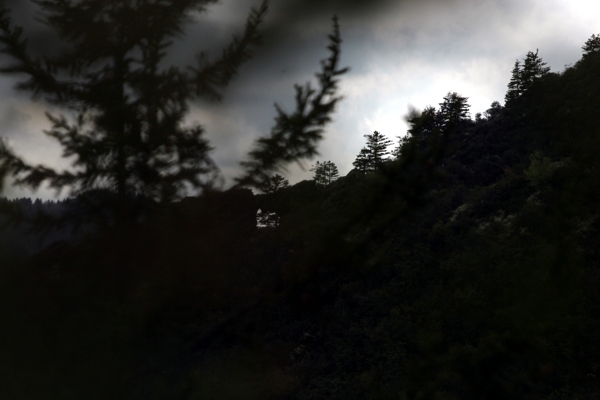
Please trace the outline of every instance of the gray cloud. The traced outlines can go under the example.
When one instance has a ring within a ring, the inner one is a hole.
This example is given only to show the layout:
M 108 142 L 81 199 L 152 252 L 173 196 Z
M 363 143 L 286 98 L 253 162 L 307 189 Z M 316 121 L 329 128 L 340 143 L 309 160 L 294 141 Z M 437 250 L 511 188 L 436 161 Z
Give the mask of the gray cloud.
M 198 101 L 193 104 L 189 119 L 205 126 L 209 138 L 215 147 L 214 157 L 227 177 L 235 176 L 239 162 L 259 135 L 268 133 L 274 117 L 273 103 L 277 102 L 289 109 L 293 103 L 293 83 L 305 83 L 319 68 L 319 60 L 327 57 L 327 35 L 331 29 L 331 17 L 336 13 L 340 19 L 342 38 L 342 65 L 351 67 L 351 71 L 341 79 L 341 91 L 346 97 L 341 103 L 321 148 L 322 159 L 332 159 L 345 174 L 363 143 L 363 135 L 376 128 L 391 137 L 403 134 L 404 124 L 402 119 L 411 104 L 420 109 L 429 104 L 436 106 L 447 91 L 457 91 L 469 97 L 475 111 L 482 111 L 494 100 L 502 101 L 514 59 L 523 57 L 528 50 L 540 49 L 540 55 L 556 70 L 562 69 L 563 65 L 577 60 L 580 45 L 598 28 L 590 22 L 581 23 L 567 12 L 555 10 L 561 2 L 549 4 L 542 0 L 273 0 L 264 27 L 264 45 L 258 49 L 254 58 L 240 69 L 238 77 L 226 91 L 224 101 L 219 104 Z M 186 27 L 186 35 L 176 41 L 170 50 L 169 61 L 179 65 L 193 63 L 195 54 L 206 49 L 215 58 L 235 33 L 241 32 L 250 7 L 259 5 L 261 0 L 225 0 L 209 8 Z M 42 25 L 33 23 L 30 14 L 36 9 L 26 0 L 9 0 L 8 5 L 14 7 L 15 21 L 24 25 L 38 51 L 56 48 L 55 40 Z M 289 178 L 293 182 L 306 178 L 308 174 L 292 166 Z M 12 135 L 24 121 L 16 119 L 10 129 L 6 125 L 0 135 Z M 0 113 L 1 118 L 11 113 Z
M 19 133 L 24 130 L 24 125 L 32 119 L 31 115 L 22 110 L 16 105 L 14 103 L 5 104 L 3 112 L 0 115 L 0 119 L 1 123 L 0 128 L 0 137 L 11 137 L 13 138 L 18 137 Z

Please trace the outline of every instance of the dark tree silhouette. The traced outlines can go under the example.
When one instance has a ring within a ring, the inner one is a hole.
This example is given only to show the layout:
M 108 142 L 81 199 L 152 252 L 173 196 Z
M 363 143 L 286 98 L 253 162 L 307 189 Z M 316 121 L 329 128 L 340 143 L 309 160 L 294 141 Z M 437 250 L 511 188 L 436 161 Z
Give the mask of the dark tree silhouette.
M 462 97 L 455 92 L 448 93 L 444 98 L 436 115 L 438 126 L 442 129 L 451 129 L 460 125 L 469 119 L 469 109 L 470 105 L 467 103 L 468 99 L 467 97 Z
M 322 162 L 317 161 L 315 165 L 309 170 L 314 173 L 313 179 L 317 185 L 326 186 L 333 182 L 339 178 L 339 172 L 336 165 L 331 161 L 326 161 Z
M 409 128 L 407 132 L 410 136 L 420 139 L 426 138 L 434 134 L 438 128 L 437 112 L 434 107 L 428 106 L 421 113 L 413 109 L 406 117 L 406 121 L 409 125 Z
M 368 148 L 364 147 L 363 147 L 353 163 L 353 164 L 357 170 L 363 173 L 369 172 L 371 167 L 370 158 L 370 153 Z
M 410 137 L 407 135 L 403 136 L 397 136 L 398 142 L 396 146 L 391 152 L 390 154 L 392 155 L 393 159 L 397 159 L 401 156 L 402 147 L 409 141 Z
M 92 0 L 49 0 L 38 2 L 45 23 L 55 31 L 65 46 L 56 54 L 36 57 L 31 55 L 22 28 L 13 25 L 7 8 L 0 9 L 0 42 L 5 46 L 1 51 L 14 61 L 0 69 L 2 73 L 28 77 L 17 85 L 17 89 L 33 93 L 69 111 L 67 115 L 48 115 L 53 127 L 45 133 L 62 144 L 64 157 L 74 157 L 74 170 L 60 172 L 42 165 L 31 165 L 14 154 L 4 143 L 0 143 L 0 161 L 2 176 L 11 175 L 16 178 L 15 183 L 35 189 L 45 182 L 53 189 L 69 188 L 75 194 L 99 188 L 108 189 L 122 199 L 137 194 L 163 201 L 171 201 L 210 185 L 216 169 L 208 154 L 211 149 L 200 125 L 190 128 L 181 126 L 191 100 L 201 97 L 217 100 L 221 99 L 221 90 L 230 83 L 240 65 L 250 58 L 252 48 L 260 42 L 259 27 L 267 11 L 267 0 L 257 9 L 251 9 L 243 35 L 235 37 L 219 58 L 211 63 L 202 52 L 196 66 L 184 68 L 162 65 L 173 38 L 182 34 L 182 25 L 193 11 L 204 11 L 210 0 L 139 1 L 135 2 Z
M 167 203 L 191 194 L 202 193 L 213 187 L 218 172 L 209 155 L 211 148 L 204 138 L 202 126 L 187 128 L 181 126 L 191 100 L 201 97 L 217 101 L 222 98 L 221 90 L 229 84 L 240 65 L 251 57 L 253 47 L 262 41 L 258 29 L 268 8 L 268 0 L 250 12 L 243 35 L 234 38 L 218 60 L 211 62 L 205 54 L 199 54 L 197 67 L 164 67 L 163 61 L 172 38 L 183 33 L 181 26 L 195 9 L 202 11 L 213 0 L 185 0 L 122 2 L 54 0 L 40 2 L 46 23 L 56 31 L 67 49 L 53 56 L 34 57 L 28 54 L 27 39 L 22 39 L 23 30 L 13 25 L 7 8 L 0 8 L 0 41 L 6 46 L 1 50 L 16 62 L 0 72 L 28 76 L 29 80 L 19 83 L 18 89 L 28 91 L 68 110 L 67 116 L 47 115 L 54 126 L 46 133 L 63 145 L 63 157 L 74 157 L 74 170 L 60 172 L 42 165 L 31 165 L 16 155 L 4 142 L 0 141 L 0 178 L 15 177 L 15 184 L 35 189 L 44 183 L 58 191 L 67 188 L 82 199 L 84 219 L 94 219 L 107 212 L 116 218 L 101 218 L 101 224 L 131 220 L 150 205 L 148 198 Z M 296 85 L 296 110 L 289 115 L 276 105 L 278 116 L 270 135 L 258 140 L 247 161 L 243 162 L 244 173 L 236 179 L 238 186 L 253 186 L 263 190 L 268 187 L 273 173 L 285 169 L 286 164 L 314 156 L 323 131 L 341 97 L 336 96 L 338 76 L 348 71 L 338 67 L 341 41 L 338 22 L 334 15 L 333 32 L 329 37 L 330 58 L 322 61 L 322 71 L 316 74 L 319 88 Z
M 517 60 L 513 68 L 511 79 L 508 85 L 508 90 L 505 96 L 506 104 L 518 98 L 532 86 L 534 82 L 547 74 L 550 70 L 543 61 L 541 57 L 538 56 L 538 50 L 534 53 L 529 51 L 524 59 L 522 64 Z
M 372 134 L 363 136 L 367 139 L 367 146 L 361 150 L 353 164 L 357 169 L 363 172 L 370 172 L 375 171 L 387 160 L 386 156 L 390 154 L 388 147 L 394 143 L 392 141 L 377 131 Z
M 582 49 L 584 53 L 584 57 L 587 55 L 591 54 L 600 50 L 600 34 L 596 35 L 597 34 L 592 34 L 592 35 L 585 43 L 582 47 Z
M 316 74 L 320 90 L 313 89 L 309 82 L 303 86 L 295 85 L 296 97 L 296 108 L 293 112 L 288 114 L 276 104 L 277 115 L 275 119 L 275 124 L 269 136 L 258 139 L 249 155 L 249 159 L 240 163 L 246 171 L 236 179 L 239 185 L 247 185 L 254 186 L 259 188 L 267 183 L 271 173 L 285 168 L 285 165 L 291 162 L 299 162 L 304 159 L 317 155 L 317 145 L 323 137 L 323 129 L 326 124 L 331 121 L 331 115 L 341 97 L 336 96 L 338 76 L 347 72 L 348 68 L 339 69 L 339 64 L 341 39 L 339 31 L 338 18 L 333 16 L 333 33 L 329 35 L 330 43 L 328 47 L 331 54 L 328 59 L 321 61 L 322 71 Z
M 289 186 L 289 181 L 279 174 L 276 174 L 269 178 L 266 186 L 264 188 L 264 192 L 267 194 L 275 193 Z
M 262 188 L 265 194 L 269 195 L 273 195 L 282 191 L 282 190 L 290 187 L 289 182 L 283 175 L 275 174 L 269 178 L 266 184 Z M 257 222 L 259 227 L 270 227 L 275 228 L 280 225 L 281 218 L 279 212 L 271 210 L 266 210 L 260 209 L 257 213 Z
M 499 115 L 502 109 L 501 105 L 498 101 L 494 101 L 490 106 L 490 108 L 485 111 L 484 115 L 486 119 L 492 119 L 498 115 Z
M 530 88 L 534 81 L 544 76 L 550 71 L 550 67 L 546 67 L 546 63 L 538 55 L 538 51 L 537 48 L 535 53 L 529 51 L 526 56 L 523 62 L 523 67 L 521 71 L 521 78 L 524 92 Z
M 462 126 L 465 122 L 469 121 L 469 109 L 468 98 L 460 96 L 455 92 L 450 92 L 443 98 L 443 102 L 439 104 L 440 108 L 437 111 L 435 107 L 427 106 L 422 112 L 412 109 L 405 118 L 409 126 L 407 133 L 410 138 L 414 138 L 419 143 L 421 147 L 426 145 L 427 140 L 436 138 L 445 131 L 448 131 Z M 400 146 L 393 152 L 398 153 L 403 141 L 401 141 Z
M 387 149 L 392 143 L 392 141 L 377 131 L 376 131 L 371 135 L 364 135 L 367 139 L 367 147 L 370 151 L 372 164 L 375 169 L 379 167 L 386 160 L 386 156 L 389 155 L 389 150 Z
M 505 96 L 505 102 L 507 103 L 514 100 L 519 97 L 522 93 L 521 70 L 521 65 L 519 60 L 516 60 L 513 69 L 511 73 L 511 78 L 508 84 L 508 88 L 507 92 Z

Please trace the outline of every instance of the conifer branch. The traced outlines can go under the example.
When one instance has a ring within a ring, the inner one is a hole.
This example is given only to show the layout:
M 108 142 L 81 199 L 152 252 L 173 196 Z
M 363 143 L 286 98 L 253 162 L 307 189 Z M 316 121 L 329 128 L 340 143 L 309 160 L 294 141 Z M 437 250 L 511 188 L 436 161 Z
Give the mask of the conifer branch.
M 208 57 L 205 53 L 201 53 L 198 57 L 199 68 L 189 67 L 189 70 L 193 73 L 192 81 L 196 91 L 196 95 L 218 101 L 222 100 L 222 95 L 219 90 L 227 86 L 236 75 L 239 68 L 243 63 L 251 59 L 253 55 L 251 47 L 261 44 L 262 40 L 262 35 L 260 34 L 259 27 L 268 11 L 269 1 L 264 0 L 258 9 L 252 8 L 247 20 L 244 32 L 241 38 L 234 35 L 232 42 L 222 53 L 221 58 L 213 63 L 209 62 Z
M 50 64 L 42 62 L 41 58 L 35 58 L 30 56 L 28 52 L 28 39 L 22 39 L 23 28 L 13 24 L 8 10 L 5 5 L 0 5 L 0 43 L 4 45 L 0 52 L 7 54 L 12 57 L 15 61 L 12 65 L 0 67 L 0 73 L 14 75 L 21 74 L 28 75 L 29 79 L 16 85 L 16 90 L 27 91 L 31 91 L 34 97 L 42 93 L 51 93 L 55 94 L 57 98 L 61 98 L 63 90 L 60 84 L 52 73 Z
M 335 96 L 338 84 L 338 76 L 347 72 L 348 68 L 339 69 L 341 39 L 339 29 L 338 18 L 333 16 L 333 33 L 329 35 L 330 44 L 327 48 L 331 53 L 329 58 L 321 61 L 322 68 L 321 72 L 316 74 L 319 85 L 319 90 L 313 89 L 309 82 L 303 86 L 295 85 L 296 110 L 288 115 L 277 103 L 275 106 L 277 113 L 275 124 L 269 136 L 260 138 L 255 142 L 254 147 L 249 153 L 249 160 L 241 163 L 246 172 L 236 179 L 237 184 L 259 187 L 265 183 L 273 172 L 285 169 L 286 164 L 299 161 L 317 155 L 317 146 L 323 137 L 324 126 L 331 121 L 331 115 L 342 96 Z

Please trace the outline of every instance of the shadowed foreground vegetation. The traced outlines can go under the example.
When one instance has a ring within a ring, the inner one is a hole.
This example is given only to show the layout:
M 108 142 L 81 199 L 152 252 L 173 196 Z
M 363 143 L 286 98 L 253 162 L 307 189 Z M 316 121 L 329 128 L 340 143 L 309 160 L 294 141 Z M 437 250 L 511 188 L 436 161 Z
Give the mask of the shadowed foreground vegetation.
M 466 98 L 449 94 L 437 115 L 428 108 L 409 117 L 412 129 L 393 159 L 370 171 L 355 170 L 327 185 L 304 181 L 260 196 L 240 187 L 224 192 L 206 190 L 203 195 L 167 204 L 148 202 L 143 219 L 79 233 L 20 261 L 11 248 L 4 248 L 0 282 L 0 386 L 6 399 L 594 399 L 600 395 L 600 241 L 600 141 L 597 113 L 600 106 L 600 53 L 593 47 L 578 63 L 559 74 L 546 71 L 499 104 L 472 120 L 465 115 Z M 255 215 L 259 209 L 279 216 L 277 227 L 257 228 Z

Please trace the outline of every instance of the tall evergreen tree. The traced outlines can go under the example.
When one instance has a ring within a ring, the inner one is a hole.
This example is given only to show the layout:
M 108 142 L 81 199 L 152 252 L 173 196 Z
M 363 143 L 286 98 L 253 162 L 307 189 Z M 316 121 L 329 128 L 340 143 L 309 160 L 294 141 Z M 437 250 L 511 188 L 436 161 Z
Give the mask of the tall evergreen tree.
M 371 171 L 371 157 L 369 149 L 365 147 L 363 147 L 353 163 L 355 168 L 362 173 L 365 173 Z
M 14 60 L 14 64 L 3 67 L 0 72 L 28 76 L 16 88 L 29 91 L 69 111 L 67 116 L 48 116 L 53 126 L 47 134 L 59 141 L 65 157 L 73 157 L 75 170 L 58 171 L 43 165 L 32 165 L 20 158 L 0 138 L 0 184 L 8 176 L 15 177 L 15 184 L 35 189 L 44 183 L 58 191 L 67 188 L 74 195 L 84 193 L 85 215 L 93 219 L 108 206 L 127 220 L 138 213 L 140 196 L 168 202 L 211 186 L 218 171 L 208 154 L 211 149 L 200 126 L 186 128 L 181 126 L 191 100 L 201 98 L 219 101 L 222 97 L 222 91 L 234 77 L 239 66 L 251 57 L 253 47 L 261 42 L 259 28 L 267 11 L 268 0 L 264 0 L 259 8 L 251 10 L 243 35 L 234 37 L 219 59 L 211 62 L 205 53 L 198 56 L 198 66 L 182 68 L 165 66 L 164 59 L 174 37 L 183 34 L 182 25 L 195 11 L 202 11 L 217 0 L 138 0 L 134 1 L 76 0 L 39 0 L 44 22 L 55 30 L 64 45 L 61 52 L 50 56 L 31 56 L 21 28 L 13 25 L 7 8 L 0 2 L 0 42 L 5 45 L 0 51 Z M 236 179 L 238 185 L 254 186 L 263 189 L 269 185 L 271 176 L 291 162 L 314 156 L 323 131 L 341 97 L 336 96 L 338 77 L 349 69 L 339 67 L 341 41 L 338 22 L 335 16 L 329 45 L 330 57 L 322 62 L 321 72 L 317 73 L 318 88 L 296 85 L 296 109 L 290 114 L 277 107 L 276 124 L 269 135 L 258 140 L 244 163 L 244 173 Z
M 278 192 L 283 189 L 289 187 L 289 182 L 286 178 L 279 174 L 276 174 L 269 178 L 267 185 L 263 189 L 266 194 L 270 194 Z
M 457 128 L 465 122 L 469 120 L 469 109 L 470 105 L 467 103 L 468 99 L 467 97 L 462 97 L 455 92 L 449 93 L 444 98 L 436 115 L 437 123 L 440 129 L 448 130 Z
M 398 141 L 398 143 L 396 147 L 390 153 L 394 159 L 397 159 L 401 157 L 402 149 L 402 147 L 408 143 L 411 137 L 408 135 L 404 135 L 406 136 L 399 136 L 397 137 Z
M 339 172 L 336 165 L 331 161 L 326 161 L 322 162 L 317 161 L 310 171 L 314 173 L 313 179 L 317 185 L 326 186 L 333 182 L 339 178 Z
M 537 79 L 539 79 L 545 75 L 550 71 L 550 67 L 547 67 L 545 62 L 538 56 L 538 52 L 537 48 L 535 53 L 529 51 L 526 56 L 523 62 L 523 67 L 521 71 L 521 75 L 522 89 L 524 91 L 528 90 Z
M 372 135 L 364 135 L 367 140 L 367 146 L 361 150 L 353 164 L 356 168 L 363 172 L 368 172 L 375 171 L 387 160 L 386 156 L 390 154 L 388 147 L 394 143 L 389 139 L 376 130 Z
M 435 108 L 431 106 L 427 106 L 421 113 L 413 109 L 406 118 L 406 121 L 409 125 L 408 134 L 412 137 L 423 139 L 435 133 L 439 127 L 438 124 L 437 112 Z
M 582 49 L 584 53 L 584 57 L 595 52 L 596 52 L 600 51 L 600 34 L 596 35 L 597 34 L 592 34 L 592 35 L 585 43 L 582 47 Z
M 373 167 L 373 169 L 377 169 L 383 162 L 387 161 L 387 157 L 390 153 L 388 147 L 394 143 L 389 139 L 376 130 L 372 135 L 364 135 L 367 139 L 367 147 L 369 150 L 371 156 L 371 160 Z
M 538 54 L 538 50 L 535 52 L 529 51 L 524 59 L 522 64 L 517 60 L 515 63 L 512 73 L 511 79 L 508 85 L 508 90 L 505 97 L 506 104 L 518 98 L 532 86 L 534 82 L 547 74 L 550 70 L 550 69 Z
M 214 0 L 120 1 L 92 0 L 47 0 L 35 2 L 40 6 L 43 21 L 57 33 L 64 46 L 56 54 L 36 57 L 30 54 L 27 39 L 22 37 L 23 29 L 13 24 L 7 7 L 0 8 L 0 42 L 5 46 L 1 51 L 12 59 L 13 63 L 0 68 L 1 73 L 28 77 L 16 88 L 44 97 L 50 102 L 70 111 L 69 115 L 47 115 L 53 127 L 45 133 L 61 143 L 64 157 L 74 157 L 74 171 L 60 171 L 41 165 L 31 165 L 17 156 L 2 142 L 0 146 L 0 162 L 3 174 L 16 176 L 16 184 L 36 188 L 45 182 L 53 189 L 69 188 L 75 194 L 99 188 L 108 189 L 122 199 L 138 194 L 164 201 L 174 200 L 211 183 L 210 175 L 217 170 L 208 154 L 211 149 L 200 125 L 189 128 L 181 126 L 190 101 L 200 97 L 217 100 L 222 98 L 221 90 L 230 83 L 240 65 L 250 58 L 252 48 L 260 42 L 259 28 L 267 10 L 267 0 L 250 12 L 243 35 L 234 37 L 219 59 L 211 62 L 205 54 L 201 54 L 195 67 L 164 66 L 164 60 L 173 38 L 182 35 L 182 24 L 196 11 L 202 11 Z
M 518 59 L 515 62 L 511 75 L 511 78 L 508 84 L 508 88 L 507 92 L 505 96 L 505 102 L 507 103 L 514 100 L 519 97 L 522 93 L 521 72 L 521 65 Z

